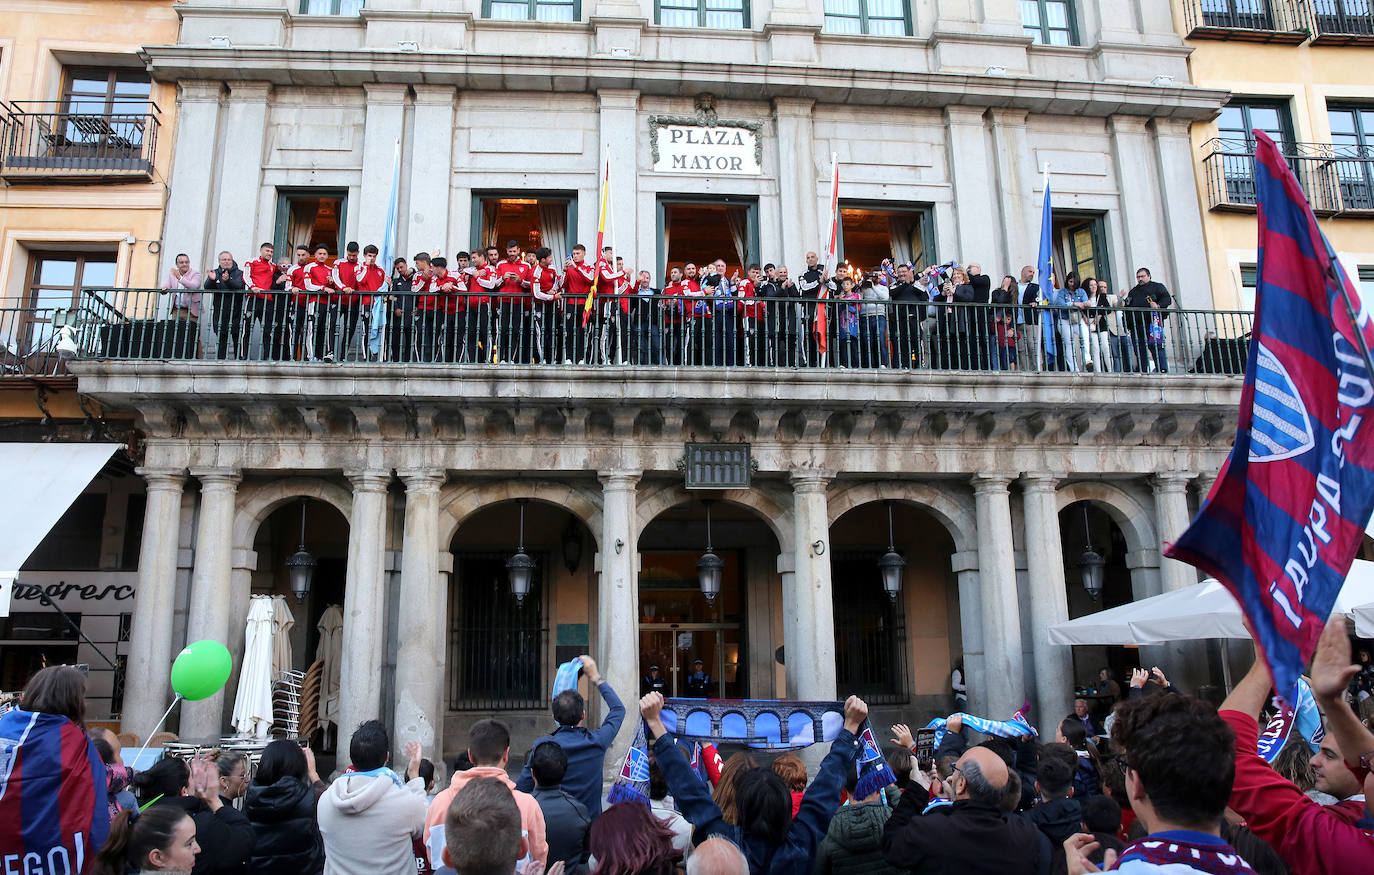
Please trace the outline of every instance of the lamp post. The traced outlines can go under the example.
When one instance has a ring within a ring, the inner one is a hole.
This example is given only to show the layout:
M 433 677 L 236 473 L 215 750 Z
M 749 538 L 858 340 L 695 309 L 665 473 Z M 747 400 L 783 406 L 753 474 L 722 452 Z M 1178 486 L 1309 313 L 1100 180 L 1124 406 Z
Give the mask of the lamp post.
M 700 589 L 708 604 L 712 606 L 720 590 L 722 571 L 724 563 L 722 559 L 713 552 L 712 545 L 710 513 L 711 501 L 703 501 L 706 509 L 706 550 L 697 562 Z
M 298 603 L 302 603 L 309 592 L 317 562 L 314 556 L 305 549 L 306 508 L 308 500 L 305 496 L 300 498 L 300 535 L 298 551 L 288 558 L 285 563 L 289 574 L 290 589 L 297 599 Z
M 895 601 L 901 590 L 903 573 L 905 561 L 895 550 L 895 542 L 892 512 L 892 502 L 887 500 L 886 504 L 889 526 L 889 551 L 879 559 L 877 563 L 881 574 L 883 588 L 891 601 Z
M 1079 560 L 1083 587 L 1092 599 L 1096 600 L 1100 595 L 1104 586 L 1105 559 L 1092 549 L 1086 501 L 1084 507 L 1085 546 Z
M 509 574 L 511 590 L 516 599 L 518 605 L 523 605 L 524 598 L 529 594 L 534 561 L 524 550 L 523 539 L 523 529 L 525 506 L 528 499 L 517 499 L 519 510 L 519 542 L 518 551 L 507 561 L 506 566 Z

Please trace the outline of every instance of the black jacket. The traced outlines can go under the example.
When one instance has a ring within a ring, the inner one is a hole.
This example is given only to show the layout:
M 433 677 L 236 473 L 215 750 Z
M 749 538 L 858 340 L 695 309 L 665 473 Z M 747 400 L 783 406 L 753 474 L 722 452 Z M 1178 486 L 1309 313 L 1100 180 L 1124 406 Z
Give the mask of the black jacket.
M 1033 824 L 1017 815 L 1006 815 L 998 807 L 967 800 L 936 808 L 922 816 L 927 800 L 927 792 L 917 785 L 905 793 L 886 825 L 882 841 L 884 857 L 891 866 L 932 875 L 1048 875 L 1051 853 L 1049 842 Z
M 1169 308 L 1173 301 L 1168 291 L 1160 282 L 1152 281 L 1132 287 L 1128 293 L 1125 306 L 1129 308 L 1149 308 L 1151 298 L 1161 310 Z
M 179 807 L 191 816 L 196 828 L 196 839 L 202 851 L 197 856 L 192 875 L 228 875 L 232 873 L 244 873 L 252 851 L 254 836 L 252 826 L 244 815 L 226 802 L 217 812 L 212 812 L 200 798 L 189 796 L 178 796 L 161 800 L 157 803 Z
M 900 283 L 892 288 L 890 295 L 891 302 L 900 306 L 895 308 L 894 318 L 908 317 L 924 322 L 927 316 L 927 305 L 930 300 L 929 293 L 921 286 L 911 283 Z
M 1031 282 L 1024 285 L 1021 292 L 1021 303 L 1023 307 L 1023 321 L 1028 324 L 1038 324 L 1039 319 L 1038 304 L 1040 293 L 1039 283 Z
M 256 875 L 320 875 L 324 864 L 324 850 L 316 819 L 316 793 L 312 786 L 297 778 L 283 777 L 270 786 L 249 785 L 243 811 L 253 826 L 254 838 L 250 871 Z
M 532 793 L 544 816 L 548 846 L 547 867 L 559 861 L 565 862 L 567 871 L 571 872 L 585 866 L 589 859 L 588 841 L 591 818 L 582 802 L 560 787 L 536 787 Z
M 228 271 L 227 279 L 220 280 L 221 268 L 217 266 L 209 272 L 204 284 L 205 290 L 232 291 L 240 291 L 246 289 L 241 268 L 235 262 Z
M 1060 846 L 1068 838 L 1081 830 L 1082 811 L 1078 799 L 1070 797 L 1040 803 L 1021 815 L 1034 824 L 1047 836 L 1053 846 Z

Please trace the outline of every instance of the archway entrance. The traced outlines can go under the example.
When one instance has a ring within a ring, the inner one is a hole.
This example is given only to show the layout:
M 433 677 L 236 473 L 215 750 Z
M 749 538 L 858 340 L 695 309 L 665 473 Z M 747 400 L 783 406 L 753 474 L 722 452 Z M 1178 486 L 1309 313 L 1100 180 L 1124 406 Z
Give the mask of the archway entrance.
M 1108 512 L 1093 501 L 1077 501 L 1066 506 L 1059 513 L 1062 555 L 1064 559 L 1069 619 L 1073 619 L 1134 602 L 1131 572 L 1126 563 L 1127 545 L 1125 534 Z M 1105 667 L 1124 690 L 1129 680 L 1131 670 L 1141 665 L 1140 648 L 1133 646 L 1101 645 L 1076 645 L 1072 647 L 1074 695 L 1086 698 L 1099 721 L 1110 711 L 1112 703 L 1100 691 L 1099 673 Z M 1084 589 L 1081 559 L 1086 543 L 1105 560 L 1102 593 L 1095 599 Z
M 901 593 L 893 600 L 885 593 L 877 561 L 889 550 L 887 503 L 874 500 L 845 511 L 831 526 L 831 571 L 835 624 L 837 696 L 858 694 L 873 706 L 915 705 L 919 713 L 949 714 L 951 668 L 960 661 L 963 647 L 959 615 L 958 586 L 951 569 L 954 542 L 943 525 L 921 507 L 905 501 L 892 501 L 893 534 L 896 551 L 906 562 Z
M 711 547 L 724 562 L 719 594 L 711 605 L 700 591 L 696 564 L 707 546 L 705 505 L 699 500 L 689 500 L 664 511 L 645 527 L 640 539 L 639 608 L 641 693 L 647 690 L 652 666 L 657 666 L 665 695 L 734 699 L 771 696 L 775 678 L 772 642 L 781 636 L 774 633 L 772 612 L 759 602 L 780 604 L 781 596 L 775 569 L 779 545 L 769 526 L 750 509 L 719 500 L 711 504 Z M 700 670 L 708 679 L 692 679 L 698 658 L 702 661 Z M 780 610 L 775 618 L 780 629 Z

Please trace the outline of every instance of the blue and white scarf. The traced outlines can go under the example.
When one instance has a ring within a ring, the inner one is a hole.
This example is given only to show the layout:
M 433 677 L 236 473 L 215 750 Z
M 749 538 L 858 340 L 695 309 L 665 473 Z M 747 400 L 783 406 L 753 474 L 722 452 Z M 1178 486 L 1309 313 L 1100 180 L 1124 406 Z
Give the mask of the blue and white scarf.
M 1277 710 L 1260 734 L 1258 740 L 1258 753 L 1268 763 L 1272 764 L 1286 744 L 1295 728 L 1314 753 L 1318 751 L 1325 734 L 1320 713 L 1312 693 L 1306 681 L 1300 678 L 1292 699 L 1296 704 L 1292 708 L 1280 697 L 1275 697 L 1274 704 Z
M 1010 719 L 1005 721 L 997 721 L 962 713 L 955 715 L 961 718 L 963 726 L 985 734 L 1006 738 L 1014 738 L 1027 735 L 1037 735 L 1036 730 L 1028 723 L 1024 708 L 1016 711 Z M 945 728 L 949 718 L 937 718 L 930 721 L 925 728 L 936 730 L 935 744 L 937 748 L 943 739 L 946 732 Z
M 578 676 L 582 666 L 581 657 L 576 657 L 560 665 L 557 669 L 552 690 L 552 696 L 556 697 L 559 693 L 570 689 L 575 690 L 577 686 Z

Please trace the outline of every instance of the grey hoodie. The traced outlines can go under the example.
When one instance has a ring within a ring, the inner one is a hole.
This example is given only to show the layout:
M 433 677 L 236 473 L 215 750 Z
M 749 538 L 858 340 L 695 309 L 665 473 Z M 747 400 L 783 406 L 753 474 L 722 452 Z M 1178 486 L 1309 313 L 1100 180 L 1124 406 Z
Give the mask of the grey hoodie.
M 416 778 L 401 787 L 386 773 L 375 776 L 347 773 L 334 780 L 318 802 L 318 821 L 326 852 L 325 875 L 411 875 L 415 870 L 413 839 L 423 836 L 427 805 L 422 779 Z

